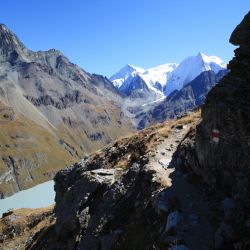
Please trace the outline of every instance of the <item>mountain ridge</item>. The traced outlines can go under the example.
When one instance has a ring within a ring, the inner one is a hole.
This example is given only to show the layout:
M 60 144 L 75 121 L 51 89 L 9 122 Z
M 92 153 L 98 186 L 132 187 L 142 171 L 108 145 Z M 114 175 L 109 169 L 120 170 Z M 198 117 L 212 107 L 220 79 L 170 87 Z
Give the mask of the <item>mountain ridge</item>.
M 215 56 L 208 56 L 200 52 L 195 56 L 190 56 L 183 60 L 180 64 L 174 63 L 169 63 L 157 66 L 149 69 L 145 69 L 128 64 L 119 71 L 109 78 L 117 89 L 124 88 L 126 86 L 122 86 L 126 80 L 126 85 L 128 85 L 128 79 L 131 79 L 137 75 L 139 75 L 145 82 L 150 90 L 158 94 L 159 98 L 169 95 L 172 91 L 176 90 L 180 90 L 183 86 L 191 81 L 196 77 L 202 72 L 212 70 L 217 74 L 219 70 L 226 69 L 226 64 L 219 58 Z
M 228 72 L 227 70 L 220 70 L 217 74 L 213 71 L 204 71 L 194 79 L 179 90 L 175 90 L 163 100 L 155 103 L 145 112 L 138 113 L 136 119 L 138 119 L 138 129 L 142 129 L 148 126 L 158 122 L 163 122 L 168 119 L 173 119 L 183 114 L 191 111 L 196 108 L 201 106 L 205 101 L 206 97 L 209 92 Z
M 26 48 L 13 32 L 3 24 L 0 28 L 0 101 L 3 105 L 3 118 L 1 122 L 8 126 L 8 132 L 0 134 L 0 194 L 2 198 L 21 190 L 50 179 L 54 176 L 55 172 L 109 143 L 113 140 L 134 130 L 133 126 L 122 110 L 123 96 L 116 90 L 111 82 L 105 77 L 87 72 L 71 62 L 63 53 L 55 49 L 34 52 Z M 58 152 L 56 158 L 47 150 L 42 149 L 50 147 Z M 19 128 L 25 135 L 20 137 L 17 128 L 19 126 L 27 126 L 30 130 Z M 36 127 L 41 128 L 48 141 L 42 139 Z M 27 147 L 34 153 L 34 157 L 23 153 Z M 12 120 L 8 118 L 8 110 L 13 110 Z M 35 157 L 39 150 L 44 152 L 42 157 Z M 25 178 L 25 174 L 28 170 L 30 178 Z M 47 162 L 53 162 L 52 166 L 47 166 Z M 9 144 L 18 145 L 14 148 Z
M 223 78 L 223 72 L 205 71 L 180 90 L 175 90 L 165 100 L 176 100 L 180 96 L 187 100 L 191 94 L 198 95 L 197 102 L 204 100 L 203 92 L 196 88 L 202 81 L 207 88 L 214 85 L 201 109 L 166 122 L 152 126 L 117 141 L 86 157 L 79 162 L 57 173 L 55 177 L 56 205 L 48 208 L 32 210 L 22 209 L 6 212 L 0 220 L 0 243 L 4 248 L 11 249 L 17 245 L 24 249 L 34 250 L 43 249 L 82 250 L 105 249 L 121 250 L 134 249 L 181 250 L 198 249 L 209 250 L 214 249 L 218 250 L 249 249 L 250 218 L 249 214 L 250 206 L 250 170 L 249 166 L 250 144 L 250 70 L 250 11 L 232 33 L 230 40 L 233 44 L 239 46 L 235 51 L 235 56 L 229 63 L 229 71 Z M 2 114 L 5 119 L 13 119 L 11 109 Z M 222 78 L 216 86 L 217 78 Z

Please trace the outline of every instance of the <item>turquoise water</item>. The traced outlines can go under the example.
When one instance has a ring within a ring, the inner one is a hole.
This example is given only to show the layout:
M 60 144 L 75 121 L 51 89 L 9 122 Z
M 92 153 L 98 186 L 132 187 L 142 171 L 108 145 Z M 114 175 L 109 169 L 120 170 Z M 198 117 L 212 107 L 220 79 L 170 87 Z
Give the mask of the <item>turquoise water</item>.
M 9 209 L 26 208 L 34 208 L 45 207 L 55 203 L 54 200 L 55 196 L 54 187 L 54 181 L 49 181 L 44 183 L 43 183 L 31 188 L 17 193 L 12 196 L 9 197 L 4 199 L 0 199 L 0 217 L 3 215 L 1 214 L 5 212 Z

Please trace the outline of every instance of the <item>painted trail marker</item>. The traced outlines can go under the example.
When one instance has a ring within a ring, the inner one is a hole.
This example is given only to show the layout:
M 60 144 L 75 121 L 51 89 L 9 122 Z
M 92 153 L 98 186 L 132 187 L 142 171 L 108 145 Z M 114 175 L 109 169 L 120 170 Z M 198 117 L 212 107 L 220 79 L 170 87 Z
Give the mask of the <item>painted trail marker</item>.
M 219 141 L 220 139 L 220 133 L 218 129 L 213 129 L 212 132 L 212 139 L 214 143 L 215 141 L 216 145 Z

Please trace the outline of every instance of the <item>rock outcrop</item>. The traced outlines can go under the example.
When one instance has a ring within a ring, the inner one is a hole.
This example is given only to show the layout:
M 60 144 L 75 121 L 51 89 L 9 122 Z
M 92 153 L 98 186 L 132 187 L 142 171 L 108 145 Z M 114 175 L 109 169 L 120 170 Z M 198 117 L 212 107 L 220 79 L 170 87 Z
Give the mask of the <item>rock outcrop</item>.
M 250 245 L 249 240 L 249 217 L 250 201 L 249 197 L 250 187 L 250 173 L 249 169 L 250 165 L 250 127 L 249 123 L 250 119 L 250 13 L 248 13 L 232 34 L 229 41 L 235 45 L 239 46 L 235 51 L 235 57 L 229 62 L 229 74 L 222 79 L 219 84 L 214 87 L 208 95 L 204 106 L 202 109 L 202 121 L 197 127 L 197 131 L 190 134 L 182 146 L 182 154 L 186 167 L 191 168 L 196 174 L 200 175 L 212 190 L 216 192 L 214 196 L 222 203 L 220 205 L 222 213 L 218 213 L 217 223 L 215 223 L 218 229 L 215 234 L 215 249 L 248 249 Z
M 177 246 L 181 249 L 193 249 L 193 245 L 199 247 L 211 239 L 208 228 L 202 229 L 194 223 L 200 223 L 200 219 L 195 213 L 197 208 L 191 204 L 187 195 L 183 196 L 183 191 L 189 190 L 187 178 L 182 176 L 179 171 L 174 170 L 176 162 L 176 150 L 192 124 L 196 123 L 199 119 L 199 113 L 194 115 L 164 124 L 152 127 L 126 138 L 124 138 L 84 159 L 79 163 L 59 172 L 55 178 L 56 202 L 54 213 L 56 223 L 42 229 L 33 236 L 31 235 L 25 249 L 68 249 L 82 249 L 87 250 L 110 249 L 170 249 Z M 208 233 L 208 237 L 201 239 L 201 235 Z M 10 242 L 6 240 L 2 243 L 6 245 Z M 190 232 L 185 230 L 190 225 Z M 198 195 L 197 191 L 189 191 L 194 193 Z M 188 207 L 187 213 L 183 211 Z M 13 241 L 17 240 L 14 236 Z

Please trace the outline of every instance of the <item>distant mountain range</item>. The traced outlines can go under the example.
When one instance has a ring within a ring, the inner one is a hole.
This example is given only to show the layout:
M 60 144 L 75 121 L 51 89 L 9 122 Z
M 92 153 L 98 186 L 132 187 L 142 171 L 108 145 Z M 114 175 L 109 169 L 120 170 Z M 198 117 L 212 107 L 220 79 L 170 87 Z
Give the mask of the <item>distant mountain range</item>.
M 189 57 L 179 64 L 171 63 L 158 66 L 147 70 L 130 65 L 126 66 L 109 79 L 103 76 L 89 73 L 72 63 L 59 51 L 54 49 L 34 52 L 25 47 L 15 34 L 4 25 L 0 25 L 0 122 L 1 126 L 0 137 L 0 198 L 2 198 L 45 181 L 52 179 L 57 171 L 93 152 L 122 136 L 129 134 L 137 128 L 141 129 L 154 123 L 160 122 L 192 109 L 203 103 L 208 92 L 226 72 L 226 65 L 222 60 L 214 56 L 209 57 L 201 53 L 194 57 Z
M 141 90 L 142 91 L 146 89 L 155 94 L 155 100 L 169 95 L 173 90 L 179 90 L 187 84 L 194 79 L 200 74 L 205 71 L 212 71 L 217 74 L 221 70 L 226 69 L 226 65 L 223 60 L 215 56 L 208 56 L 199 52 L 197 56 L 191 56 L 182 61 L 180 64 L 174 63 L 170 63 L 162 65 L 149 69 L 145 69 L 128 64 L 110 78 L 116 88 L 120 90 L 124 94 L 128 95 L 127 89 L 133 89 L 135 91 Z M 139 76 L 144 82 L 144 84 L 141 83 L 136 85 L 135 80 Z M 133 90 L 128 92 L 132 94 Z M 129 86 L 133 84 L 133 87 Z
M 163 122 L 167 119 L 172 119 L 179 115 L 194 109 L 202 105 L 205 101 L 207 95 L 210 90 L 219 82 L 221 78 L 225 76 L 229 72 L 226 70 L 221 70 L 216 74 L 214 71 L 210 70 L 208 71 L 204 71 L 193 80 L 187 84 L 180 90 L 175 90 L 168 96 L 163 100 L 159 102 L 152 103 L 146 111 L 138 112 L 136 118 L 138 122 L 138 129 L 142 129 L 158 122 Z
M 212 56 L 208 56 L 202 53 L 198 53 L 197 55 L 188 57 L 179 64 L 175 63 L 168 63 L 149 69 L 145 69 L 128 64 L 119 71 L 109 78 L 112 83 L 121 94 L 126 96 L 124 107 L 125 112 L 130 118 L 138 129 L 141 129 L 157 122 L 161 122 L 169 118 L 173 118 L 182 113 L 190 110 L 204 103 L 206 96 L 210 90 L 219 80 L 223 76 L 227 73 L 227 66 L 220 57 Z

